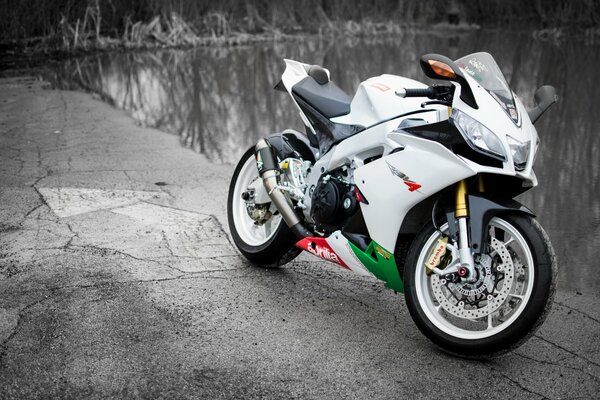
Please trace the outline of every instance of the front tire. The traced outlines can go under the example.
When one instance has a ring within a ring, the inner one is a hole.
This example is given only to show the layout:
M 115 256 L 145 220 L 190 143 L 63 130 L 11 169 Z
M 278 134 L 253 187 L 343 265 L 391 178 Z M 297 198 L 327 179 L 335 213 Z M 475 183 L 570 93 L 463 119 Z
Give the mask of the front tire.
M 443 277 L 435 274 L 427 274 L 425 264 L 441 234 L 430 223 L 418 234 L 407 256 L 405 272 L 405 297 L 410 314 L 418 327 L 429 339 L 443 350 L 456 355 L 475 358 L 495 356 L 516 348 L 528 339 L 543 322 L 551 307 L 555 289 L 557 268 L 555 255 L 547 235 L 535 219 L 525 214 L 507 214 L 492 219 L 488 225 L 489 233 L 488 245 L 485 252 L 489 255 L 489 260 L 478 264 L 478 281 L 471 284 L 447 282 Z
M 258 266 L 270 268 L 277 267 L 290 261 L 300 253 L 301 249 L 295 247 L 296 238 L 292 232 L 287 226 L 272 203 L 256 205 L 268 211 L 271 217 L 258 220 L 252 218 L 249 211 L 247 202 L 242 199 L 242 193 L 247 191 L 250 184 L 259 179 L 254 153 L 254 148 L 250 148 L 242 157 L 234 171 L 229 190 L 227 205 L 228 223 L 234 243 L 241 253 L 252 263 Z

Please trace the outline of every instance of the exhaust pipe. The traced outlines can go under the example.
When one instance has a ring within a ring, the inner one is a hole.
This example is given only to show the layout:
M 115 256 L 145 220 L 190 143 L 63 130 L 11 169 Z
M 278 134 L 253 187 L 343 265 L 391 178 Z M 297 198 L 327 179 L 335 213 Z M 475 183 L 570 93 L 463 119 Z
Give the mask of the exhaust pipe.
M 293 209 L 292 205 L 285 194 L 278 188 L 278 184 L 279 166 L 277 162 L 277 157 L 272 147 L 266 139 L 262 139 L 255 145 L 255 154 L 259 176 L 263 179 L 263 184 L 266 189 L 269 196 L 276 206 L 288 226 L 299 239 L 303 238 L 313 236 L 302 223 Z

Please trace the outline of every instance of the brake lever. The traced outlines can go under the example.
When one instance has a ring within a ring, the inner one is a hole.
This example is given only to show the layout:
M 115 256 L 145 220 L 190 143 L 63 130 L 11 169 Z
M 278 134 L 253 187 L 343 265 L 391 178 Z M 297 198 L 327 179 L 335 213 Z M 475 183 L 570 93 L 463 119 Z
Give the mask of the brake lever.
M 451 103 L 447 101 L 439 100 L 430 100 L 432 101 L 428 101 L 421 103 L 421 108 L 425 108 L 425 106 L 430 105 L 436 104 L 448 106 L 451 106 Z

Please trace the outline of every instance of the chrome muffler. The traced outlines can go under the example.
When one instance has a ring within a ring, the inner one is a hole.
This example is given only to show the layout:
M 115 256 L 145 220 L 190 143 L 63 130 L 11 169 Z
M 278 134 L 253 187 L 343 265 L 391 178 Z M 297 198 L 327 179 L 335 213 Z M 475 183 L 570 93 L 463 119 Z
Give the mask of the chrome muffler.
M 292 204 L 288 197 L 279 187 L 278 179 L 280 172 L 277 156 L 273 148 L 270 144 L 267 139 L 262 139 L 255 145 L 255 154 L 258 171 L 269 196 L 278 209 L 287 225 L 298 238 L 303 238 L 313 236 L 303 224 L 295 212 Z

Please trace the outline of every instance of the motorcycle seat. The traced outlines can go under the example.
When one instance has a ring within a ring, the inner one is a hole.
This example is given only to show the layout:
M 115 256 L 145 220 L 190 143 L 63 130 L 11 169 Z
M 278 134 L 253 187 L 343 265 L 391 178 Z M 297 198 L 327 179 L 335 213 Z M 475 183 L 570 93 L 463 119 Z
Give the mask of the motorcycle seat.
M 330 80 L 327 74 L 323 68 L 314 64 L 307 70 L 308 76 L 293 86 L 292 92 L 301 98 L 317 110 L 325 117 L 330 118 L 346 115 L 350 112 L 350 106 L 352 98 Z

